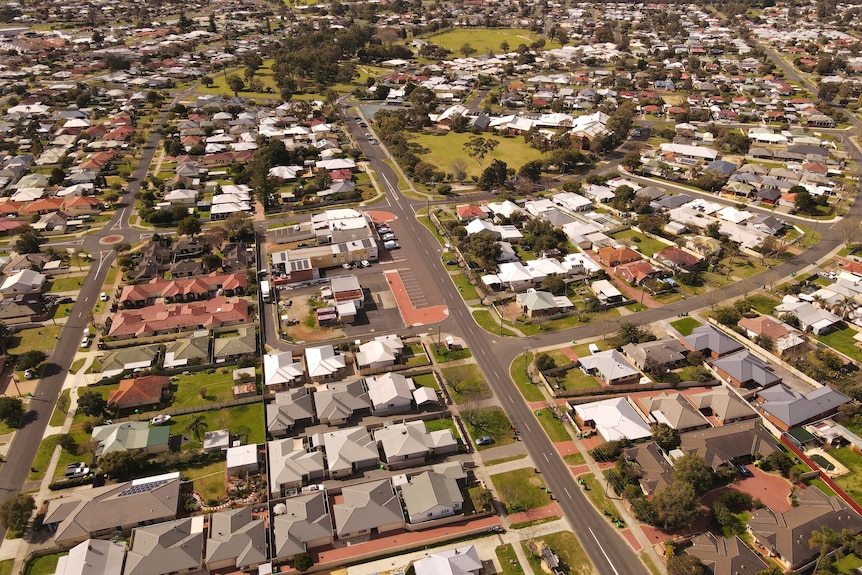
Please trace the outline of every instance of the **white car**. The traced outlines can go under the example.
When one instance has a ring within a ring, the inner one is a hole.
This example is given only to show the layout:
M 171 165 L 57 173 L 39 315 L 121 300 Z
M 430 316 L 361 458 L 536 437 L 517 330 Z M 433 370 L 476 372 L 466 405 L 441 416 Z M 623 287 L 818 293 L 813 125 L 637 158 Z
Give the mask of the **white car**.
M 361 260 L 360 265 L 364 268 L 370 267 L 371 265 L 371 263 L 367 260 Z
M 382 234 L 381 239 L 384 241 L 388 241 L 395 240 L 397 239 L 395 235 L 391 233 L 387 233 L 383 235 Z
M 108 301 L 108 296 L 106 292 L 101 292 L 100 296 L 99 296 L 101 301 L 104 302 Z
M 159 414 L 151 419 L 150 423 L 155 426 L 159 426 L 169 424 L 172 419 L 170 415 L 164 414 Z
M 85 335 L 82 339 L 81 343 L 81 347 L 83 348 L 87 348 L 90 344 L 90 340 L 89 335 Z

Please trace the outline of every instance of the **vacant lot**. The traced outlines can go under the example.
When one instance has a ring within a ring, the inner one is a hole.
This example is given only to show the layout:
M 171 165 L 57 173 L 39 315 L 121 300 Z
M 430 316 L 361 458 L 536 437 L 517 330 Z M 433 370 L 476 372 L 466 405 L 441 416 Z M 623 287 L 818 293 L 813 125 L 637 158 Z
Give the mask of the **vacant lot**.
M 491 479 L 498 495 L 506 509 L 507 513 L 521 512 L 542 507 L 549 504 L 551 499 L 541 475 L 535 473 L 532 468 L 523 468 L 500 474 L 492 475 Z
M 514 442 L 510 421 L 501 408 L 486 408 L 482 409 L 466 409 L 462 411 L 462 416 L 475 445 L 477 439 L 484 436 L 490 437 L 493 441 L 491 445 L 476 446 L 478 450 L 509 444 Z
M 460 366 L 446 367 L 441 369 L 441 373 L 450 388 L 453 399 L 457 404 L 462 404 L 491 397 L 492 393 L 486 382 L 484 377 L 476 364 L 466 364 Z
M 630 229 L 611 235 L 614 239 L 622 241 L 624 240 L 641 253 L 648 257 L 652 257 L 654 253 L 670 246 L 665 243 L 637 232 Z
M 470 29 L 457 29 L 449 31 L 426 38 L 429 42 L 450 50 L 456 55 L 462 55 L 460 49 L 465 43 L 469 43 L 476 51 L 476 55 L 484 55 L 490 51 L 497 52 L 501 51 L 501 43 L 506 42 L 509 46 L 508 51 L 516 50 L 521 44 L 529 45 L 540 37 L 525 29 L 500 29 L 472 28 Z M 548 42 L 545 48 L 554 48 L 559 47 L 558 42 Z
M 444 134 L 410 134 L 410 143 L 419 146 L 418 154 L 422 160 L 434 165 L 441 170 L 447 172 L 451 171 L 451 164 L 456 159 L 464 159 L 467 163 L 467 178 L 481 176 L 481 170 L 478 162 L 466 155 L 463 146 L 467 141 L 475 136 L 471 133 L 461 133 L 449 132 Z M 542 153 L 525 143 L 523 138 L 506 138 L 485 134 L 481 137 L 499 142 L 495 150 L 485 157 L 482 168 L 486 168 L 496 159 L 506 162 L 508 167 L 517 170 L 526 163 L 533 160 L 541 159 Z
M 573 575 L 592 575 L 594 571 L 591 563 L 575 535 L 567 531 L 562 531 L 538 538 L 534 541 L 542 541 L 560 558 L 562 571 Z M 521 543 L 535 573 L 542 573 L 540 558 L 534 556 L 530 549 L 529 540 Z

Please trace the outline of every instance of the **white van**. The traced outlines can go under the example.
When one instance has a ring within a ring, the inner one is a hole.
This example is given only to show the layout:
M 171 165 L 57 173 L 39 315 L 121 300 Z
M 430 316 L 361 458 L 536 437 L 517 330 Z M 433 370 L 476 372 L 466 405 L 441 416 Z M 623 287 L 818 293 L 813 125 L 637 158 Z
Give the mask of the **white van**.
M 596 354 L 600 352 L 599 348 L 596 344 L 592 343 L 593 344 L 589 344 L 588 348 L 591 354 Z

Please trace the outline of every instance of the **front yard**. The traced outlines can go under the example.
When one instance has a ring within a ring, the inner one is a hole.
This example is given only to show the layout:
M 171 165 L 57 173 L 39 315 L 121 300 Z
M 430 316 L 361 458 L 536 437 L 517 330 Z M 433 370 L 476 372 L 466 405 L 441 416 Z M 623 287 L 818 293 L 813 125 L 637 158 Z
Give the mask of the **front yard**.
M 492 475 L 491 480 L 501 501 L 505 507 L 507 514 L 522 512 L 543 507 L 551 502 L 550 495 L 540 474 L 535 473 L 532 468 L 523 468 L 504 473 Z

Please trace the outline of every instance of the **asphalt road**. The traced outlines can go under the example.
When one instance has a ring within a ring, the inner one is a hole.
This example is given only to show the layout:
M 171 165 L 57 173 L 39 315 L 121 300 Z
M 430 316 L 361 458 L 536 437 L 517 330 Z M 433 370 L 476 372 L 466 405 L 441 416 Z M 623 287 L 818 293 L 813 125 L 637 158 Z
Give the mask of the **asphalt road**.
M 111 245 L 101 245 L 100 240 L 106 236 L 121 235 L 124 241 L 137 242 L 141 234 L 128 227 L 135 195 L 147 173 L 159 141 L 160 135 L 152 133 L 142 152 L 131 183 L 118 202 L 118 207 L 113 217 L 98 233 L 89 235 L 79 241 L 50 244 L 68 248 L 72 244 L 84 248 L 91 254 L 93 261 L 76 301 L 42 371 L 42 377 L 39 381 L 7 454 L 6 462 L 0 468 L 0 503 L 22 491 L 51 415 L 81 341 L 85 327 L 116 255 Z M 153 128 L 163 125 L 169 108 L 173 102 L 164 107 Z M 0 533 L 0 538 L 6 534 L 4 528 Z

